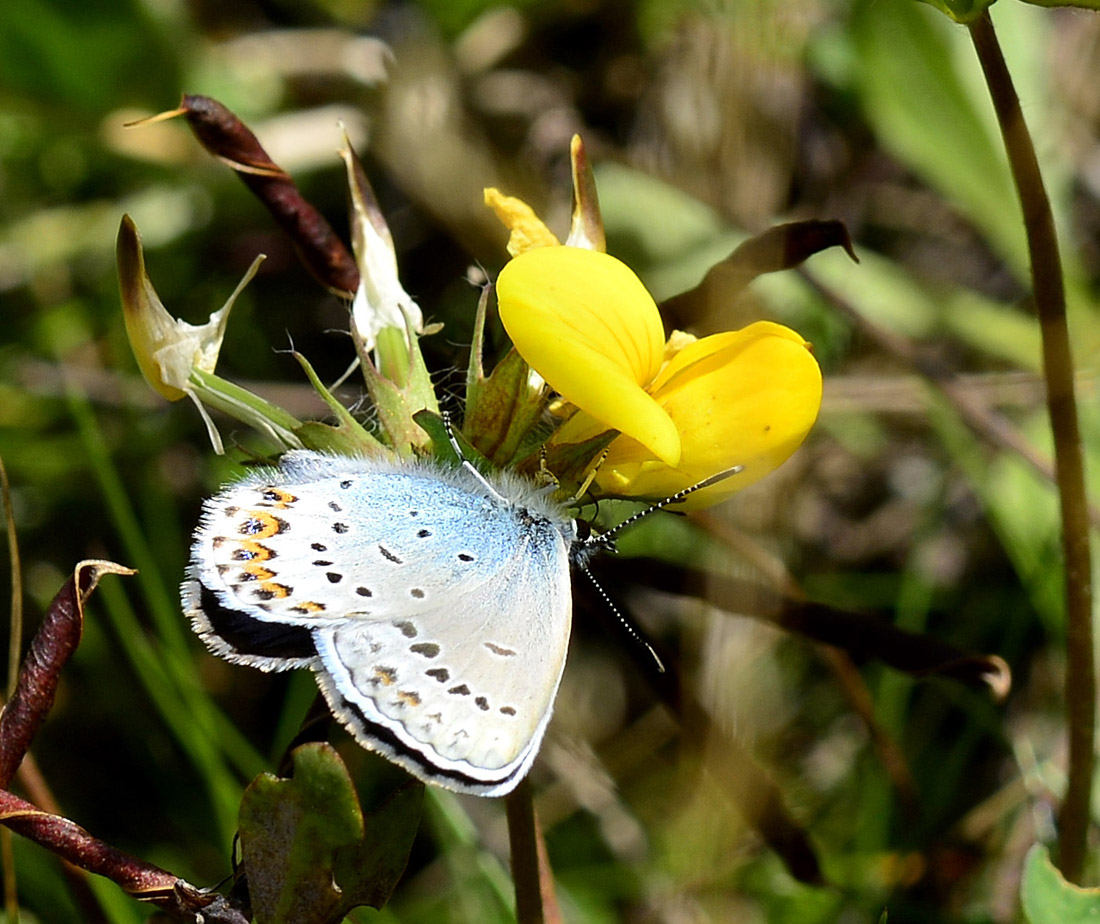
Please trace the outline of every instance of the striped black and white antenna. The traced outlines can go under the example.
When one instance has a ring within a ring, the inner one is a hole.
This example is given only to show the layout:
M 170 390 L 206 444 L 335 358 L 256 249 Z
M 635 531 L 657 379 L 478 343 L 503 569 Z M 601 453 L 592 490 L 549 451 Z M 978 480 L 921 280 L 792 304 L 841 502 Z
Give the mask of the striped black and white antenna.
M 615 552 L 614 537 L 653 513 L 685 500 L 692 495 L 738 474 L 745 468 L 742 464 L 726 469 L 687 487 L 635 513 L 616 525 L 600 533 L 592 533 L 575 543 L 570 551 L 571 563 L 585 574 L 606 605 L 632 640 L 647 651 L 662 674 L 666 668 L 657 653 L 619 609 L 588 567 L 588 561 L 599 551 Z M 444 411 L 441 415 L 449 442 L 461 464 L 491 495 L 506 505 L 510 502 L 498 492 L 464 454 L 453 430 L 449 412 Z M 606 449 L 573 498 L 572 503 L 579 502 L 581 496 L 587 491 L 607 453 Z
M 588 561 L 599 550 L 615 552 L 614 537 L 655 512 L 682 501 L 698 491 L 718 483 L 743 471 L 744 465 L 737 465 L 717 473 L 639 511 L 602 533 L 594 533 L 585 538 L 573 558 L 574 565 L 586 575 L 608 608 L 614 615 L 621 626 L 635 643 L 647 651 L 655 663 L 660 673 L 665 673 L 665 666 L 652 645 L 642 637 L 634 625 L 619 609 L 588 567 Z
M 671 505 L 682 502 L 696 492 L 712 486 L 738 474 L 744 470 L 744 465 L 736 465 L 691 485 L 635 513 L 616 525 L 600 533 L 591 535 L 585 540 L 586 544 L 612 550 L 614 537 L 650 515 Z

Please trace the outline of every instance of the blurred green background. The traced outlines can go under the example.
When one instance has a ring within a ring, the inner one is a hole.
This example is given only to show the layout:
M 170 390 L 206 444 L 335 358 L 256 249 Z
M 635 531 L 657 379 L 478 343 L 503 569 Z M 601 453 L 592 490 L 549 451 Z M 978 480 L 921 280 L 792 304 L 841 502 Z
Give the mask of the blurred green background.
M 201 498 L 240 470 L 240 452 L 214 457 L 194 408 L 163 403 L 142 381 L 125 339 L 114 268 L 114 237 L 123 212 L 142 230 L 149 272 L 167 308 L 195 323 L 223 303 L 257 252 L 269 256 L 235 308 L 218 371 L 303 416 L 324 413 L 286 349 L 293 343 L 330 382 L 352 361 L 346 306 L 307 277 L 291 247 L 232 173 L 200 149 L 181 120 L 128 130 L 126 123 L 176 106 L 183 92 L 214 96 L 239 114 L 339 230 L 347 231 L 339 122 L 360 150 L 394 234 L 405 287 L 445 330 L 424 342 L 442 393 L 458 394 L 477 293 L 465 280 L 468 266 L 501 267 L 506 233 L 480 200 L 484 185 L 525 197 L 562 236 L 569 225 L 569 137 L 581 132 L 595 166 L 611 252 L 633 265 L 659 301 L 690 287 L 747 235 L 796 218 L 843 219 L 862 262 L 833 250 L 682 323 L 698 334 L 772 317 L 812 339 L 827 382 L 820 422 L 803 449 L 776 474 L 690 526 L 675 522 L 643 550 L 696 564 L 703 546 L 711 573 L 768 584 L 791 579 L 811 597 L 1008 660 L 1015 680 L 1007 702 L 945 679 L 916 680 L 868 660 L 856 663 L 713 599 L 706 584 L 631 592 L 631 560 L 617 562 L 614 591 L 629 600 L 642 624 L 681 654 L 685 682 L 711 715 L 709 734 L 678 724 L 583 609 L 561 696 L 534 778 L 567 922 L 861 922 L 1016 921 L 1022 856 L 1034 841 L 1048 839 L 1064 773 L 1063 611 L 1054 487 L 1014 449 L 984 439 L 869 326 L 885 329 L 952 374 L 981 412 L 1005 417 L 1038 457 L 1050 454 L 1019 210 L 967 32 L 911 0 L 449 2 L 236 2 L 7 0 L 0 12 L 0 453 L 8 470 L 22 559 L 28 633 L 79 560 L 104 557 L 141 569 L 134 579 L 107 578 L 90 604 L 84 641 L 63 676 L 56 707 L 31 752 L 62 812 L 109 842 L 206 886 L 228 875 L 237 804 L 248 779 L 277 761 L 314 695 L 310 676 L 266 676 L 207 656 L 179 613 L 177 592 Z M 1100 16 L 998 3 L 994 20 L 1035 140 L 1060 225 L 1093 497 L 1100 474 L 1100 80 Z M 440 795 L 429 803 L 407 876 L 385 912 L 357 911 L 354 921 L 509 921 L 507 846 L 500 802 Z M 89 905 L 45 851 L 15 839 L 23 921 L 144 921 L 148 911 L 103 882 Z M 722 743 L 732 738 L 775 785 L 817 852 L 828 886 L 801 885 L 743 818 L 744 773 Z M 272 448 L 220 418 L 223 436 L 258 453 Z M 367 777 L 378 767 L 338 736 L 350 765 Z M 339 395 L 365 415 L 360 390 L 348 383 Z

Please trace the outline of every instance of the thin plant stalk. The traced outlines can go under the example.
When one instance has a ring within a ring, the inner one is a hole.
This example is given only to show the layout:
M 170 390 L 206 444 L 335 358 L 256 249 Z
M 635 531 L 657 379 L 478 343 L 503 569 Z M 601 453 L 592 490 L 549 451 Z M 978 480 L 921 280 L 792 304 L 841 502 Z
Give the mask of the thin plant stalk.
M 1092 781 L 1095 761 L 1096 685 L 1092 615 L 1092 584 L 1088 511 L 1083 458 L 1074 387 L 1074 369 L 1066 313 L 1064 285 L 1054 221 L 1033 145 L 988 10 L 968 26 L 995 109 L 1022 208 L 1030 261 L 1034 299 L 1040 326 L 1048 409 L 1053 433 L 1055 466 L 1060 503 L 1066 588 L 1066 675 L 1065 688 L 1069 753 L 1066 792 L 1057 816 L 1060 871 L 1069 881 L 1080 882 L 1086 857 Z
M 533 787 L 525 777 L 506 798 L 506 808 L 516 900 L 516 913 L 518 924 L 560 924 L 561 917 L 554 893 L 553 878 L 533 800 Z

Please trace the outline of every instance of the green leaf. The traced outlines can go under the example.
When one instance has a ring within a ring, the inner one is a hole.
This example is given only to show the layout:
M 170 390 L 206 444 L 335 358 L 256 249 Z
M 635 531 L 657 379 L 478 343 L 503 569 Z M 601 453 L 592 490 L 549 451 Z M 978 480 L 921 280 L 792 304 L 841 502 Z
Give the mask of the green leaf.
M 449 462 L 457 468 L 465 461 L 471 462 L 478 471 L 485 473 L 494 471 L 494 465 L 459 431 L 453 429 L 449 432 L 442 416 L 427 410 L 420 410 L 414 416 L 414 420 L 428 435 L 432 444 L 432 459 Z M 458 453 L 450 441 L 452 433 L 458 446 Z
M 1024 278 L 1027 270 L 1027 252 L 1017 198 L 981 76 L 963 32 L 926 13 L 919 4 L 909 2 L 882 4 L 860 0 L 851 13 L 858 67 L 859 92 L 869 121 L 884 145 L 929 183 L 947 196 L 986 236 L 997 252 Z M 1021 91 L 1028 85 L 1021 80 Z
M 973 22 L 987 9 L 992 5 L 995 0 L 922 0 L 942 12 L 954 21 L 960 23 L 966 23 Z
M 1100 922 L 1100 890 L 1080 888 L 1066 881 L 1050 860 L 1049 851 L 1044 845 L 1036 844 L 1030 850 L 1025 860 L 1021 896 L 1024 913 L 1030 924 L 1083 924 L 1087 922 Z
M 121 101 L 164 99 L 177 93 L 181 78 L 181 63 L 190 35 L 176 35 L 176 47 L 168 46 L 167 30 L 158 30 L 140 4 L 132 1 L 94 0 L 73 5 L 62 0 L 6 0 L 4 7 L 4 28 L 0 30 L 0 82 L 8 99 L 19 93 L 39 106 L 57 106 L 74 118 L 87 118 L 86 126 L 94 124 L 94 113 L 104 113 Z
M 240 833 L 243 862 L 257 924 L 336 924 L 353 908 L 366 904 L 381 909 L 403 872 L 419 821 L 424 786 L 417 783 L 400 788 L 364 819 L 353 784 L 336 750 L 326 743 L 312 743 L 299 747 L 292 753 L 293 775 L 289 780 L 263 773 L 248 786 L 240 808 Z

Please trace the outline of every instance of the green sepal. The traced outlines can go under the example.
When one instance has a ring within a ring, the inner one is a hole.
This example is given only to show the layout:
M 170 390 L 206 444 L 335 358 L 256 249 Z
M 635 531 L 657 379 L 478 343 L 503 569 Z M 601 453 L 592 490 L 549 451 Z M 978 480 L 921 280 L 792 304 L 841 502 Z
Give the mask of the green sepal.
M 516 467 L 521 473 L 534 477 L 544 470 L 559 482 L 561 487 L 557 496 L 571 497 L 587 476 L 594 464 L 598 464 L 601 452 L 620 434 L 615 430 L 608 430 L 583 442 L 567 444 L 554 444 L 551 440 L 524 458 Z
M 429 442 L 426 433 L 414 422 L 414 416 L 420 409 L 438 413 L 438 403 L 416 337 L 414 336 L 408 349 L 409 375 L 407 386 L 402 388 L 381 374 L 365 351 L 359 350 L 365 381 L 381 427 L 394 450 L 403 457 L 412 457 L 414 450 L 426 447 Z
M 295 431 L 306 448 L 344 455 L 355 455 L 375 458 L 390 455 L 389 450 L 373 436 L 356 420 L 342 403 L 336 399 L 320 380 L 308 360 L 301 354 L 295 351 L 292 355 L 298 361 L 314 389 L 330 409 L 337 421 L 336 427 L 316 421 L 306 421 Z
M 442 416 L 423 409 L 414 415 L 416 422 L 429 436 L 432 446 L 432 457 L 437 460 L 448 460 L 458 467 L 464 459 L 470 461 L 481 473 L 491 472 L 494 468 L 492 462 L 488 459 L 459 432 L 452 427 L 453 434 L 461 452 L 461 457 L 457 454 L 450 440 L 447 428 Z
M 499 467 L 510 466 L 529 446 L 531 433 L 536 430 L 548 403 L 547 388 L 532 387 L 530 366 L 513 348 L 497 365 L 490 375 L 468 384 L 466 413 L 462 428 L 463 435 L 487 458 Z

